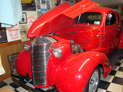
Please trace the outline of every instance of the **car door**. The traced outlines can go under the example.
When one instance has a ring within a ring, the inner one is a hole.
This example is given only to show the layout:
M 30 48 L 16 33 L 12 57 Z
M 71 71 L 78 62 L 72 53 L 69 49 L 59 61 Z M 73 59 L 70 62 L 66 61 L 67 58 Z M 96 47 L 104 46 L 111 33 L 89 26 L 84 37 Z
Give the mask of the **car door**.
M 106 52 L 105 54 L 109 56 L 111 53 L 112 55 L 112 53 L 116 48 L 116 47 L 118 40 L 119 33 L 120 27 L 117 14 L 117 13 L 113 11 L 111 12 L 110 12 L 107 14 L 105 22 L 104 35 L 103 34 L 104 37 L 102 41 L 103 41 L 103 45 L 102 43 L 103 48 L 105 48 Z

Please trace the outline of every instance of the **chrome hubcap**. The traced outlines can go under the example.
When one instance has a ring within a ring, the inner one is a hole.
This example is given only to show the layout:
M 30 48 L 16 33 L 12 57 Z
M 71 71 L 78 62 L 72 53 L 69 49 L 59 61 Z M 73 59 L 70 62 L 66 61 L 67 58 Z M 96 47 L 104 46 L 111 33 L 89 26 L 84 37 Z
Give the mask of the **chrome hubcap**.
M 95 92 L 97 88 L 99 81 L 99 74 L 98 70 L 95 70 L 92 75 L 89 81 L 89 92 Z

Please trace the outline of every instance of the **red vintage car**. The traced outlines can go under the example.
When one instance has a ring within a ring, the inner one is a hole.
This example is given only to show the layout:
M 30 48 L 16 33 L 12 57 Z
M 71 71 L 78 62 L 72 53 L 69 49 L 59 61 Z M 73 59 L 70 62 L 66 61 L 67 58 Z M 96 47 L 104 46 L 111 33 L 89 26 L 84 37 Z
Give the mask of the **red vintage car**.
M 36 20 L 33 24 L 29 30 L 28 35 L 29 38 L 34 37 L 36 38 L 32 41 L 28 42 L 24 45 L 24 49 L 18 54 L 16 61 L 16 68 L 18 73 L 24 76 L 28 76 L 33 79 L 33 83 L 36 88 L 44 88 L 49 86 L 53 87 L 55 86 L 58 91 L 63 92 L 94 92 L 97 90 L 100 79 L 100 73 L 103 73 L 104 78 L 106 78 L 121 54 L 123 50 L 123 33 L 118 13 L 112 9 L 108 8 L 94 8 L 100 5 L 88 0 L 83 0 L 70 7 L 69 3 L 64 3 L 46 13 Z

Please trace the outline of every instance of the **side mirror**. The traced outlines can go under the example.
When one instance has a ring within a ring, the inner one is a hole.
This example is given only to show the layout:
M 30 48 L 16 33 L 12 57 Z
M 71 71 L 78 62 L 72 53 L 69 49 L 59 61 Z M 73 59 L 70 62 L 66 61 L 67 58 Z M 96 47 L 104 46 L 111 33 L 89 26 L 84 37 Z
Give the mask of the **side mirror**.
M 110 20 L 112 18 L 112 14 L 108 14 L 108 19 Z

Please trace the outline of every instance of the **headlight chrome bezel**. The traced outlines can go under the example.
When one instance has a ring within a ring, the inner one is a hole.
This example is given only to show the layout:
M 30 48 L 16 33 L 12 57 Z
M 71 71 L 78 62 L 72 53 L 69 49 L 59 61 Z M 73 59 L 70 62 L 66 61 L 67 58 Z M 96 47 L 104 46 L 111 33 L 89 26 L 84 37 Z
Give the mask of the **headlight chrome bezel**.
M 29 51 L 30 46 L 26 43 L 24 45 L 24 49 L 27 51 Z
M 62 54 L 62 50 L 58 47 L 54 47 L 53 50 L 53 55 L 57 58 L 61 58 Z

